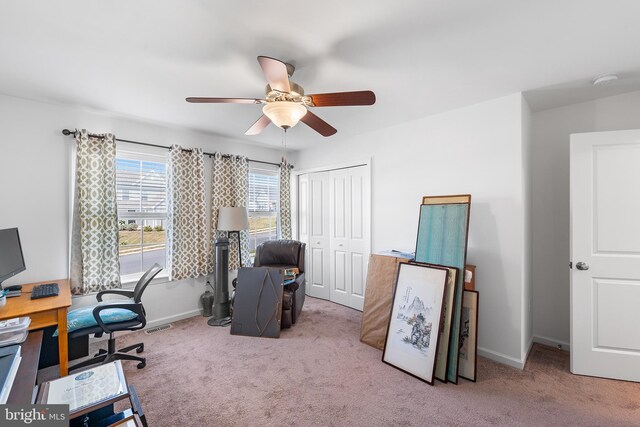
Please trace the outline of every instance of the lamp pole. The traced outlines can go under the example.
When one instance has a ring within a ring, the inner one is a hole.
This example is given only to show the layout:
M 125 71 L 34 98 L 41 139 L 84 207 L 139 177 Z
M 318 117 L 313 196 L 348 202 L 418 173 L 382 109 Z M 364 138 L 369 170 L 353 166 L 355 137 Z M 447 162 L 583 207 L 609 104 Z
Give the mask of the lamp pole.
M 239 260 L 239 267 L 237 268 L 241 268 L 242 266 L 242 258 L 241 241 L 240 230 L 235 230 L 237 231 L 232 231 L 236 233 L 237 233 L 238 252 Z

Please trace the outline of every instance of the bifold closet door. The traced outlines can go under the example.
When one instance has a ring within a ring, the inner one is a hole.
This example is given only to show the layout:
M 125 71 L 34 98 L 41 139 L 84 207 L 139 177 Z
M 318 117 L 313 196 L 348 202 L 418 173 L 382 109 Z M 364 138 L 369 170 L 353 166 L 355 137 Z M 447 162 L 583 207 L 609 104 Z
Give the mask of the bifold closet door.
M 365 208 L 369 194 L 366 168 L 361 166 L 329 171 L 330 253 L 330 300 L 359 310 L 363 309 L 367 260 L 369 255 L 368 214 Z
M 300 219 L 299 232 L 301 240 L 308 242 L 307 256 L 306 260 L 307 264 L 306 269 L 310 273 L 307 277 L 308 294 L 313 297 L 330 299 L 330 267 L 329 256 L 330 250 L 329 223 L 329 172 L 318 172 L 299 176 L 299 193 Z M 302 212 L 305 206 L 308 211 Z

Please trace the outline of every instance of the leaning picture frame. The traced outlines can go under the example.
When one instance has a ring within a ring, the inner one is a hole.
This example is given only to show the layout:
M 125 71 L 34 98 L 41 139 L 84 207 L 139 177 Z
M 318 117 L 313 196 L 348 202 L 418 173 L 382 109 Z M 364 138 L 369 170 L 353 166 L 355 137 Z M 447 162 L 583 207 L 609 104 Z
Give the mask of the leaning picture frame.
M 461 319 L 461 329 L 459 351 L 459 356 L 458 375 L 462 378 L 474 382 L 476 381 L 477 362 L 477 349 L 478 311 L 479 295 L 478 291 L 465 290 L 463 296 L 463 301 Z
M 400 263 L 396 279 L 390 318 L 382 357 L 382 361 L 433 386 L 442 318 L 441 316 L 445 291 L 449 270 L 444 267 L 405 263 Z
M 432 196 L 423 197 L 419 218 L 416 244 L 415 261 L 423 263 L 452 266 L 458 268 L 459 272 L 457 280 L 453 305 L 453 314 L 448 353 L 447 371 L 446 380 L 455 384 L 458 382 L 458 358 L 460 322 L 464 284 L 464 271 L 466 263 L 466 255 L 471 197 L 470 193 L 460 195 Z
M 448 268 L 449 272 L 446 285 L 441 316 L 440 336 L 438 346 L 438 351 L 436 361 L 436 367 L 434 377 L 438 380 L 445 383 L 448 382 L 447 376 L 449 361 L 449 343 L 451 339 L 452 326 L 453 322 L 453 311 L 455 300 L 455 293 L 459 269 L 453 267 L 440 265 L 421 263 L 428 266 Z M 422 264 L 412 260 L 411 264 Z

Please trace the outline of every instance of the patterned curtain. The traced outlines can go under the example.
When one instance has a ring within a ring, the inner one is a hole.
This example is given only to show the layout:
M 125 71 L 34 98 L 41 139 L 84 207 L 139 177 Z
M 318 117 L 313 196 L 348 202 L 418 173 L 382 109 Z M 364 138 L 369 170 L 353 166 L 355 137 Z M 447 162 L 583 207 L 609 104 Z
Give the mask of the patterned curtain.
M 70 273 L 72 294 L 79 295 L 121 287 L 120 276 L 116 190 L 116 149 L 115 138 L 113 134 L 94 136 L 84 130 L 76 131 L 76 170 L 72 228 Z
M 217 153 L 213 159 L 213 173 L 211 198 L 211 217 L 212 239 L 229 238 L 229 270 L 239 269 L 238 248 L 238 235 L 234 232 L 230 238 L 227 231 L 217 231 L 218 209 L 222 207 L 242 207 L 247 206 L 248 192 L 248 162 L 246 157 L 232 156 L 227 157 Z M 248 243 L 249 231 L 240 231 L 240 241 L 243 266 L 250 266 L 250 257 Z M 210 271 L 213 271 L 213 256 L 210 260 Z
M 186 150 L 176 145 L 172 145 L 169 157 L 167 199 L 167 215 L 168 219 L 167 232 L 167 255 L 170 273 L 173 280 L 202 276 L 207 274 L 207 243 L 204 162 L 202 149 L 194 149 Z
M 280 192 L 279 196 L 280 202 L 280 208 L 279 217 L 280 225 L 279 230 L 281 239 L 292 239 L 291 212 L 291 198 L 290 183 L 291 167 L 285 158 L 283 161 L 280 165 Z

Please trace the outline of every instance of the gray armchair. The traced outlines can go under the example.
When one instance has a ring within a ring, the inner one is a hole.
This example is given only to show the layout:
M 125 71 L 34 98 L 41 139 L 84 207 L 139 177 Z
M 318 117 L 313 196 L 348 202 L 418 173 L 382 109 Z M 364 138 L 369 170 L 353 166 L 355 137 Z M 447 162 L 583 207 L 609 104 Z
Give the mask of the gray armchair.
M 270 267 L 283 269 L 297 267 L 301 272 L 294 283 L 285 286 L 283 295 L 282 328 L 287 328 L 296 323 L 300 315 L 305 299 L 305 289 L 306 285 L 305 272 L 305 243 L 293 240 L 274 240 L 264 242 L 257 247 L 254 262 L 254 267 Z

